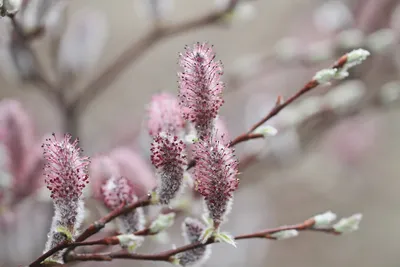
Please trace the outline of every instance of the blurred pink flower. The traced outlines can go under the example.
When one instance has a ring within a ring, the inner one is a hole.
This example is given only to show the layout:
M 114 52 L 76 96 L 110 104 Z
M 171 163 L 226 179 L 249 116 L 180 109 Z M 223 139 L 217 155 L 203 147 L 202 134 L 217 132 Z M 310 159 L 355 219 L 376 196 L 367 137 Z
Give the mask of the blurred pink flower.
M 101 192 L 101 188 L 105 181 L 112 177 L 120 177 L 120 171 L 118 166 L 116 162 L 107 155 L 98 155 L 93 158 L 89 168 L 90 185 L 92 189 L 92 194 L 94 198 L 98 199 L 102 199 Z
M 148 130 L 150 135 L 154 136 L 162 132 L 167 132 L 177 136 L 181 135 L 184 129 L 185 123 L 181 115 L 180 107 L 178 101 L 176 97 L 168 93 L 160 93 L 153 96 L 148 108 Z
M 117 177 L 122 176 L 127 178 L 132 182 L 135 194 L 139 197 L 146 194 L 156 186 L 156 182 L 155 177 L 148 163 L 135 151 L 126 147 L 118 147 L 106 154 L 95 156 L 92 163 L 89 168 L 91 184 L 92 186 L 92 193 L 95 198 L 98 198 L 100 193 L 101 187 L 104 182 L 111 177 Z
M 122 204 L 126 205 L 134 203 L 137 199 L 137 198 L 134 192 L 134 186 L 132 182 L 125 177 L 111 177 L 105 182 L 101 188 L 102 198 L 103 196 L 103 202 L 109 210 L 113 210 L 117 208 Z M 130 234 L 142 229 L 144 225 L 144 217 L 142 208 L 138 208 L 130 212 L 119 217 L 120 223 L 120 231 L 125 234 Z
M 8 99 L 0 101 L 0 129 L 2 137 L 1 141 L 4 145 L 6 149 L 5 156 L 8 163 L 6 167 L 12 178 L 12 199 L 10 204 L 14 204 L 36 191 L 40 184 L 40 179 L 42 174 L 43 160 L 39 145 L 34 139 L 34 132 L 31 120 L 19 101 Z

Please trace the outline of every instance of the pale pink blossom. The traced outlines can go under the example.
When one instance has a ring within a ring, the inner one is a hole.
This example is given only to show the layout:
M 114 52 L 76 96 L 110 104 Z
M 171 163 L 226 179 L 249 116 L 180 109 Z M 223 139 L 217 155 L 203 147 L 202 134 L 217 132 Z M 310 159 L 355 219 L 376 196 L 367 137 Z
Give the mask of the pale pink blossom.
M 196 188 L 199 193 L 204 196 L 209 216 L 214 222 L 215 229 L 223 222 L 225 216 L 229 210 L 231 201 L 233 200 L 233 193 L 237 188 L 239 184 L 238 173 L 238 162 L 234 155 L 233 149 L 223 144 L 215 133 L 214 134 L 196 143 L 194 149 L 194 154 L 197 160 L 194 173 L 195 175 Z
M 221 62 L 215 60 L 215 54 L 211 46 L 206 43 L 197 43 L 190 47 L 186 47 L 186 51 L 180 55 L 179 63 L 182 68 L 182 72 L 178 74 L 179 78 L 179 84 L 180 92 L 179 97 L 182 110 L 182 114 L 184 118 L 194 124 L 199 138 L 203 138 L 211 132 L 214 126 L 214 120 L 217 116 L 220 108 L 224 102 L 221 95 L 224 87 L 224 85 L 220 80 L 223 71 Z
M 153 95 L 150 103 L 148 107 L 148 130 L 150 135 L 154 136 L 162 132 L 167 132 L 179 136 L 184 129 L 185 123 L 181 115 L 178 99 L 172 95 L 168 93 L 162 93 Z

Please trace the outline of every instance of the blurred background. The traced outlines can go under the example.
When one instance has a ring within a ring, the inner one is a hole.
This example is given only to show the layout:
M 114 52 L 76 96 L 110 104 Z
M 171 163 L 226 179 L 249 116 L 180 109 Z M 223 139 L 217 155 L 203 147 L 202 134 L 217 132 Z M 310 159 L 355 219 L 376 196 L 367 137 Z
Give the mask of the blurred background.
M 353 70 L 348 79 L 316 88 L 268 122 L 280 131 L 276 136 L 263 140 L 255 140 L 240 144 L 235 148 L 241 161 L 241 182 L 229 220 L 223 228 L 233 234 L 242 234 L 286 224 L 298 223 L 316 214 L 331 210 L 342 217 L 359 212 L 364 216 L 360 230 L 350 235 L 334 236 L 317 233 L 301 233 L 299 237 L 283 241 L 253 240 L 240 241 L 237 248 L 215 244 L 210 260 L 203 266 L 277 266 L 281 267 L 338 266 L 396 266 L 400 259 L 396 247 L 398 240 L 396 228 L 400 219 L 396 203 L 400 200 L 400 184 L 398 180 L 400 148 L 399 136 L 400 56 L 400 3 L 396 0 L 295 0 L 270 1 L 258 0 L 240 0 L 232 11 L 228 7 L 230 0 L 114 0 L 24 0 L 14 26 L 7 17 L 0 20 L 0 87 L 1 156 L 3 168 L 0 179 L 0 266 L 26 265 L 42 253 L 50 225 L 53 209 L 43 184 L 41 153 L 40 145 L 47 134 L 68 132 L 80 138 L 85 154 L 96 159 L 106 154 L 116 161 L 127 176 L 135 180 L 142 193 L 154 185 L 149 156 L 150 139 L 146 127 L 146 108 L 153 94 L 164 92 L 177 93 L 178 52 L 183 52 L 185 45 L 206 41 L 214 45 L 217 56 L 224 64 L 225 100 L 221 115 L 232 138 L 246 131 L 272 108 L 278 96 L 289 97 L 309 81 L 318 70 L 328 67 L 343 54 L 356 48 L 366 48 L 372 53 L 367 61 Z M 186 212 L 198 217 L 202 210 L 199 202 L 190 198 L 191 204 L 177 220 L 177 225 L 169 231 L 169 243 L 159 238 L 148 242 L 139 252 L 162 251 L 183 243 L 179 225 Z M 167 263 L 116 261 L 109 263 L 80 263 L 76 266 L 163 266 Z M 88 203 L 88 222 L 98 219 L 104 212 L 92 198 Z M 96 187 L 100 167 L 92 167 L 92 187 Z

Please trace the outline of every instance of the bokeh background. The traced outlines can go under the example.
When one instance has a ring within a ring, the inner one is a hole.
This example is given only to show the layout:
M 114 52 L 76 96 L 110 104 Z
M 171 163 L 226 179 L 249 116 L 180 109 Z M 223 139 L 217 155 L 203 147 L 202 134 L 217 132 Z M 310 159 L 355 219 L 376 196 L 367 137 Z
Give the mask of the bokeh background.
M 214 45 L 217 56 L 224 63 L 225 101 L 221 114 L 232 137 L 244 132 L 271 109 L 278 95 L 288 97 L 310 80 L 316 71 L 329 66 L 341 55 L 360 46 L 371 51 L 371 57 L 353 71 L 348 79 L 315 89 L 270 121 L 279 131 L 278 135 L 264 140 L 256 140 L 237 145 L 237 153 L 242 161 L 241 184 L 235 196 L 235 202 L 225 229 L 236 234 L 253 232 L 265 228 L 300 222 L 318 213 L 331 210 L 343 217 L 360 211 L 364 217 L 359 231 L 345 236 L 334 236 L 317 233 L 301 233 L 299 237 L 283 241 L 245 240 L 240 242 L 237 249 L 222 245 L 213 245 L 213 254 L 205 266 L 305 266 L 396 266 L 400 259 L 397 253 L 400 191 L 398 159 L 400 155 L 399 127 L 400 65 L 400 3 L 396 0 L 322 0 L 240 1 L 233 13 L 227 14 L 220 19 L 166 36 L 152 38 L 153 29 L 166 29 L 222 11 L 229 1 L 196 0 L 106 0 L 64 1 L 28 0 L 17 16 L 23 30 L 33 36 L 28 40 L 17 39 L 7 18 L 1 18 L 1 81 L 0 96 L 2 100 L 13 99 L 18 100 L 34 126 L 35 145 L 39 148 L 44 135 L 53 132 L 71 132 L 80 138 L 86 155 L 92 156 L 109 152 L 118 147 L 127 147 L 141 154 L 145 164 L 149 164 L 149 139 L 146 128 L 146 105 L 153 94 L 165 91 L 177 94 L 177 57 L 187 44 L 206 41 Z M 52 215 L 52 205 L 40 188 L 8 209 L 3 208 L 0 238 L 0 266 L 25 265 L 39 256 L 43 250 Z M 141 248 L 140 252 L 162 251 L 183 243 L 180 233 L 180 216 L 176 225 L 169 232 L 171 240 L 168 244 L 150 243 Z M 90 88 L 102 87 L 79 107 L 79 113 L 71 113 L 62 103 L 72 103 L 89 84 L 99 77 L 104 77 Z M 116 261 L 111 263 L 83 263 L 76 266 L 161 266 L 167 263 Z M 49 79 L 53 90 L 61 91 L 62 99 L 48 92 L 48 85 L 36 77 L 39 72 Z M 132 51 L 124 54 L 125 62 L 111 69 L 113 73 L 105 72 L 124 51 Z M 89 203 L 91 220 L 100 216 L 95 203 Z M 202 211 L 197 202 L 188 212 L 198 215 Z M 31 53 L 35 54 L 43 67 L 39 70 Z M 29 42 L 29 49 L 20 43 Z

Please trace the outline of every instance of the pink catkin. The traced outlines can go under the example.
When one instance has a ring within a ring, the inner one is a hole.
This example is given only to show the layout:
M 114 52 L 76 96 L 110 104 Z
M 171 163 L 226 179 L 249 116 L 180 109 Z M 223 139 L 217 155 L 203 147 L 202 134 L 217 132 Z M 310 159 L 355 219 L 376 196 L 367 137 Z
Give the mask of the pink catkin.
M 98 155 L 92 159 L 89 169 L 89 174 L 93 197 L 97 198 L 97 199 L 101 198 L 101 188 L 104 183 L 108 179 L 112 177 L 117 177 L 121 176 L 118 165 L 113 159 L 106 155 Z
M 211 132 L 213 128 L 214 120 L 216 118 L 220 108 L 224 102 L 221 96 L 224 86 L 220 79 L 223 72 L 222 63 L 215 60 L 215 55 L 211 46 L 206 43 L 197 43 L 190 47 L 186 47 L 186 51 L 180 55 L 179 63 L 183 71 L 178 74 L 179 78 L 179 84 L 180 92 L 179 96 L 182 113 L 184 119 L 188 120 L 194 124 L 198 134 L 199 138 L 203 138 Z
M 125 204 L 125 205 L 134 203 L 137 199 L 137 198 L 134 192 L 134 186 L 132 182 L 128 179 L 124 177 L 111 177 L 105 182 L 101 188 L 101 193 L 103 198 L 103 202 L 109 210 L 113 210 L 119 207 L 120 205 Z M 140 208 L 119 217 L 122 223 L 120 229 L 124 233 L 131 233 L 135 232 L 139 230 L 143 227 L 143 213 Z
M 203 246 L 177 254 L 176 256 L 179 260 L 179 264 L 182 266 L 192 266 L 194 265 L 201 266 L 201 263 L 208 259 L 211 253 L 211 246 Z M 199 241 L 201 236 L 203 232 L 206 228 L 206 226 L 198 220 L 189 217 L 184 220 L 182 224 L 182 232 L 184 237 L 187 244 L 191 244 Z
M 27 162 L 34 144 L 34 133 L 32 123 L 27 113 L 19 102 L 14 100 L 2 100 L 0 103 L 0 126 L 4 131 L 4 142 L 6 146 L 10 160 L 10 171 L 13 177 L 14 188 L 18 188 L 20 184 L 25 184 L 24 180 L 26 175 Z
M 160 179 L 157 191 L 159 198 L 161 204 L 169 204 L 172 199 L 177 195 L 182 184 L 184 173 L 187 163 L 185 152 L 186 147 L 182 140 L 179 140 L 178 137 L 164 134 L 160 134 L 155 137 L 151 147 L 151 160 L 156 169 Z
M 194 172 L 197 191 L 204 196 L 210 218 L 213 219 L 215 226 L 219 226 L 229 209 L 230 202 L 233 198 L 233 193 L 237 188 L 239 184 L 238 173 L 238 162 L 234 155 L 233 149 L 222 143 L 220 136 L 219 138 L 215 132 L 214 134 L 196 143 L 194 147 L 194 154 L 197 160 Z
M 88 182 L 87 166 L 89 165 L 89 159 L 80 155 L 81 151 L 78 147 L 78 139 L 71 143 L 70 144 L 71 136 L 68 134 L 65 135 L 63 140 L 57 140 L 54 133 L 52 138 L 47 139 L 43 145 L 44 153 L 44 157 L 46 161 L 45 168 L 45 172 L 47 188 L 51 191 L 51 197 L 56 203 L 59 201 L 76 201 L 82 196 L 82 191 Z
M 89 163 L 89 159 L 81 156 L 81 150 L 78 146 L 78 139 L 70 144 L 71 137 L 68 133 L 59 141 L 53 133 L 51 138 L 46 139 L 45 143 L 43 144 L 45 164 L 44 172 L 45 176 L 45 182 L 48 188 L 51 192 L 51 197 L 53 200 L 55 211 L 48 239 L 45 248 L 45 252 L 50 249 L 67 240 L 68 236 L 64 231 L 68 231 L 73 238 L 83 219 L 84 212 L 82 194 L 84 188 L 89 181 L 88 179 L 87 168 Z M 59 251 L 50 258 L 56 261 L 61 261 L 63 251 Z
M 148 108 L 148 130 L 150 135 L 154 136 L 162 132 L 167 132 L 176 135 L 180 135 L 184 129 L 185 123 L 181 115 L 180 107 L 177 98 L 170 94 L 166 93 L 160 93 L 153 96 Z

